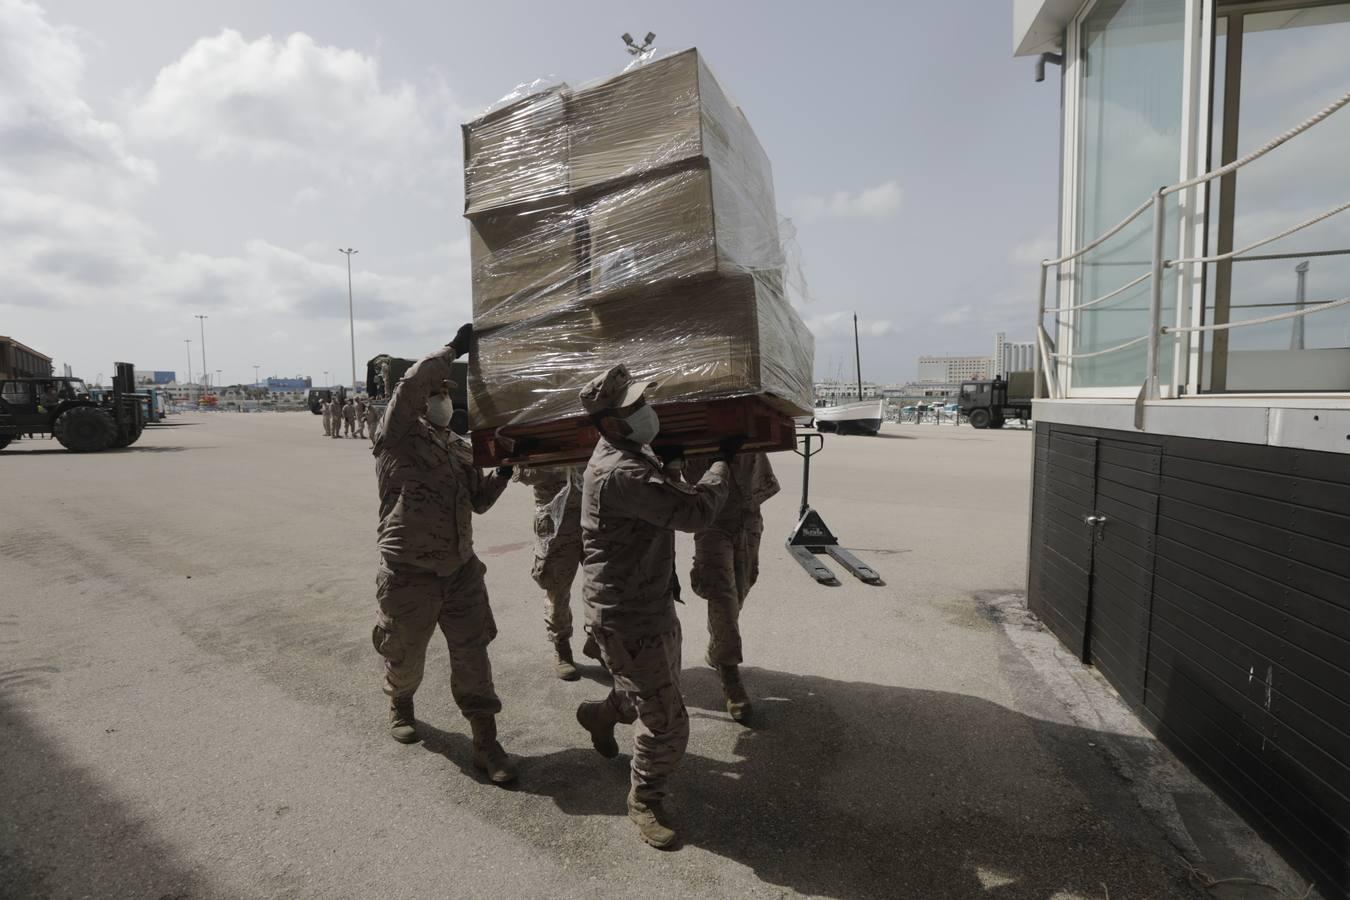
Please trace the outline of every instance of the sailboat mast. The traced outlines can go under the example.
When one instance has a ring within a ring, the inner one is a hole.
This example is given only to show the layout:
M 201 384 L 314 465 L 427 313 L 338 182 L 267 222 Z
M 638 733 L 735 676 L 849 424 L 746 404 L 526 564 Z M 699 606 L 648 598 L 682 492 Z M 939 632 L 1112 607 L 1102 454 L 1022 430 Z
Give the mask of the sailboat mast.
M 853 316 L 853 321 L 855 336 L 855 359 L 857 375 L 857 397 L 860 402 L 863 398 L 862 379 L 861 375 L 860 354 L 858 335 L 857 318 L 856 312 Z

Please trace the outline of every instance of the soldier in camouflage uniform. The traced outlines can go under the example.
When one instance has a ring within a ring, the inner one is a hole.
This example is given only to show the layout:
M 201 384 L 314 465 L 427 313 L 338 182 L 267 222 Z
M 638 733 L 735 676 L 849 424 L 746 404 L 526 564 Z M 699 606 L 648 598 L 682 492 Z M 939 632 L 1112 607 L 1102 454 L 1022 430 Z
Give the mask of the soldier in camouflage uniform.
M 373 445 L 375 440 L 377 428 L 380 421 L 380 411 L 375 405 L 373 401 L 368 401 L 365 410 L 366 423 L 369 433 L 369 437 Z
M 589 383 L 580 394 L 584 408 L 593 416 L 601 435 L 584 473 L 581 518 L 584 549 L 583 572 L 588 628 L 613 676 L 614 688 L 604 701 L 582 703 L 577 710 L 577 720 L 589 733 L 597 753 L 611 758 L 619 753 L 614 734 L 615 723 L 636 723 L 628 810 L 644 842 L 659 848 L 671 847 L 676 839 L 665 804 L 667 780 L 684 755 L 689 733 L 688 717 L 680 691 L 681 633 L 672 593 L 675 530 L 694 532 L 711 526 L 727 493 L 728 466 L 723 459 L 711 464 L 701 480 L 692 485 L 667 478 L 661 461 L 648 446 L 659 430 L 657 415 L 642 396 L 649 384 L 634 383 L 625 366 L 616 366 Z M 723 446 L 724 459 L 734 458 L 737 441 Z
M 711 527 L 695 533 L 695 553 L 689 579 L 694 592 L 707 601 L 708 628 L 710 640 L 704 660 L 719 672 L 728 712 L 737 722 L 748 722 L 751 712 L 751 704 L 740 677 L 739 666 L 743 662 L 739 615 L 749 591 L 757 579 L 759 549 L 763 526 L 760 505 L 778 492 L 780 487 L 765 453 L 739 455 L 730 466 L 730 485 L 727 500 Z M 708 466 L 707 460 L 694 459 L 687 466 L 688 477 L 697 478 Z
M 582 543 L 580 520 L 582 485 L 582 470 L 580 466 L 524 468 L 517 472 L 515 479 L 533 488 L 535 501 L 534 529 L 536 541 L 532 577 L 546 595 L 545 618 L 546 635 L 555 650 L 554 665 L 558 677 L 569 682 L 580 678 L 572 654 L 573 619 L 570 605 L 571 587 L 581 561 Z
M 366 427 L 366 411 L 367 401 L 363 399 L 358 398 L 355 405 L 354 416 L 355 426 L 356 430 L 355 437 L 361 439 L 366 437 L 365 431 Z
M 385 693 L 391 698 L 390 729 L 394 739 L 408 744 L 417 740 L 413 695 L 422 679 L 427 645 L 438 624 L 449 646 L 452 696 L 472 727 L 473 765 L 498 784 L 515 780 L 515 770 L 497 739 L 495 716 L 502 708 L 494 688 L 487 647 L 497 633 L 483 576 L 487 569 L 472 550 L 472 515 L 489 510 L 509 481 L 512 471 L 506 466 L 485 477 L 473 464 L 471 447 L 450 432 L 450 362 L 468 348 L 473 330 L 466 324 L 448 347 L 429 355 L 410 368 L 396 388 L 374 441 L 381 514 L 377 538 L 382 561 L 376 578 L 378 613 L 372 636 L 376 649 L 385 661 Z
M 354 400 L 348 398 L 342 407 L 341 416 L 344 428 L 343 436 L 348 438 L 355 437 L 355 405 Z
M 332 405 L 331 401 L 325 400 L 320 400 L 321 411 L 325 436 L 331 436 L 332 422 Z
M 331 404 L 331 418 L 332 424 L 331 437 L 336 439 L 341 437 L 342 431 L 342 412 L 343 402 L 340 395 L 335 395 Z

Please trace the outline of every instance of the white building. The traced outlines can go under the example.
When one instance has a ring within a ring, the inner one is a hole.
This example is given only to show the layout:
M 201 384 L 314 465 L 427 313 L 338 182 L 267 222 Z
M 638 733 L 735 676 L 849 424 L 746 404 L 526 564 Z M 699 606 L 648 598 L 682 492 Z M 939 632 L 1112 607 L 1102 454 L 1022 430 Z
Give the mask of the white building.
M 995 339 L 991 376 L 1006 376 L 1009 372 L 1028 371 L 1034 369 L 1035 342 L 1007 342 L 1005 332 L 997 332 Z
M 918 361 L 918 381 L 951 383 L 965 380 L 980 379 L 992 377 L 991 358 L 980 356 L 921 356 Z
M 1061 120 L 1023 123 L 1061 136 L 1058 188 L 1058 249 L 1028 301 L 1044 383 L 1038 385 L 1028 583 L 1028 606 L 1077 658 L 1098 668 L 1151 730 L 1266 835 L 1327 898 L 1350 895 L 1350 502 L 1350 3 L 1278 0 L 1013 0 L 1013 51 L 1045 73 L 1044 90 L 1061 100 Z

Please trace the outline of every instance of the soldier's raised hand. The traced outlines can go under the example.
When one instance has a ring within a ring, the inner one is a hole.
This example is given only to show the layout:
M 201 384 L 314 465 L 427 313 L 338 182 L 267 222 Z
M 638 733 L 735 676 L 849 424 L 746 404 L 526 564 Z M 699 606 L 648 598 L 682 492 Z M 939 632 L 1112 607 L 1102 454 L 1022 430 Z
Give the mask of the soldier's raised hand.
M 457 332 L 454 338 L 447 346 L 451 348 L 455 351 L 455 358 L 461 356 L 469 350 L 472 342 L 473 334 L 473 327 L 471 323 L 464 323 Z

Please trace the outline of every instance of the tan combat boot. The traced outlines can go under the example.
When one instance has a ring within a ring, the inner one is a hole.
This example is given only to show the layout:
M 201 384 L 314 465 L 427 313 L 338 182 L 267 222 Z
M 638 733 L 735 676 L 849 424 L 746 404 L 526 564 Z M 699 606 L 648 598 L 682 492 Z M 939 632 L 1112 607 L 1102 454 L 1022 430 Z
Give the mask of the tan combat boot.
M 482 716 L 470 718 L 474 750 L 472 763 L 475 768 L 487 775 L 494 784 L 507 784 L 515 781 L 517 775 L 508 755 L 497 740 L 495 716 Z
M 640 801 L 631 791 L 628 797 L 629 818 L 637 825 L 641 839 L 646 843 L 658 849 L 667 849 L 673 846 L 678 838 L 678 834 L 669 824 L 669 816 L 663 800 Z
M 721 681 L 726 702 L 727 711 L 734 720 L 740 723 L 744 723 L 749 721 L 752 709 L 750 700 L 741 680 L 738 666 L 734 665 L 716 666 Z
M 580 676 L 575 664 L 569 639 L 562 639 L 554 643 L 555 655 L 555 670 L 559 679 L 566 681 L 577 681 Z
M 577 707 L 576 718 L 579 724 L 589 732 L 594 749 L 604 758 L 615 758 L 619 752 L 618 744 L 614 736 L 614 729 L 618 716 L 609 700 L 594 702 L 583 702 Z
M 418 741 L 414 712 L 413 697 L 391 698 L 390 711 L 390 733 L 394 740 L 407 745 Z

